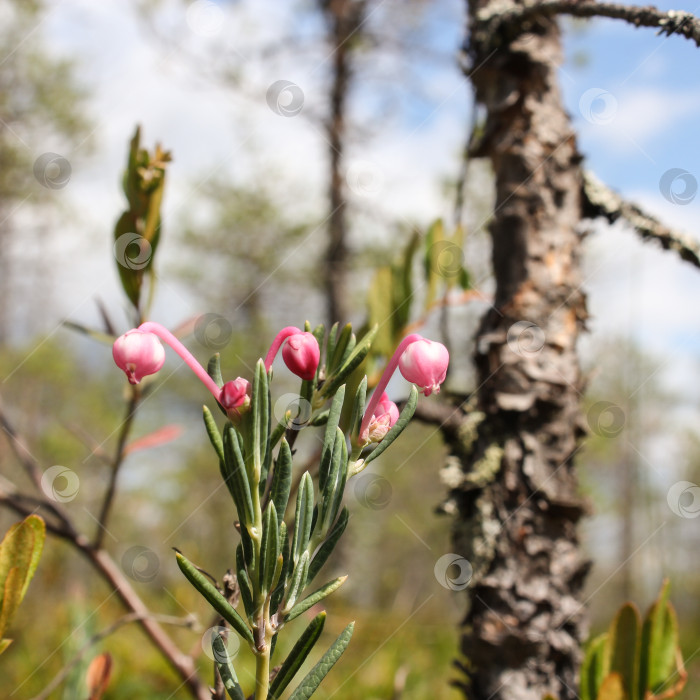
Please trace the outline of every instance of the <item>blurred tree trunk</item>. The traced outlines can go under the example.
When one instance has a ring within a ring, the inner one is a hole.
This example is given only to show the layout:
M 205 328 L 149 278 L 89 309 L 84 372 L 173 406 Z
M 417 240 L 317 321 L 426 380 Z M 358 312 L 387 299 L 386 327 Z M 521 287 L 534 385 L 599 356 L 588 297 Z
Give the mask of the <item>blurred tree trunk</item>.
M 328 20 L 331 48 L 332 74 L 330 92 L 330 113 L 327 126 L 330 168 L 328 240 L 325 262 L 326 315 L 329 328 L 336 320 L 342 324 L 349 320 L 348 289 L 347 285 L 349 256 L 347 241 L 347 203 L 344 173 L 344 151 L 347 128 L 347 100 L 352 74 L 352 46 L 359 38 L 364 20 L 366 4 L 365 0 L 321 0 L 321 7 Z
M 548 692 L 560 700 L 576 700 L 585 620 L 581 591 L 588 568 L 579 547 L 576 524 L 583 513 L 573 466 L 581 429 L 580 401 L 583 385 L 575 346 L 586 317 L 585 296 L 580 290 L 581 160 L 557 84 L 557 70 L 561 57 L 560 35 L 555 20 L 540 18 L 521 36 L 492 36 L 476 20 L 476 13 L 495 4 L 495 0 L 472 0 L 469 4 L 471 78 L 478 103 L 485 109 L 485 121 L 471 145 L 471 156 L 489 158 L 496 180 L 496 203 L 489 229 L 496 288 L 495 302 L 483 318 L 476 338 L 477 408 L 452 440 L 462 473 L 450 496 L 457 517 L 453 537 L 455 551 L 469 560 L 474 572 L 467 590 L 468 610 L 463 622 L 461 650 L 466 658 L 464 693 L 471 700 L 541 700 Z

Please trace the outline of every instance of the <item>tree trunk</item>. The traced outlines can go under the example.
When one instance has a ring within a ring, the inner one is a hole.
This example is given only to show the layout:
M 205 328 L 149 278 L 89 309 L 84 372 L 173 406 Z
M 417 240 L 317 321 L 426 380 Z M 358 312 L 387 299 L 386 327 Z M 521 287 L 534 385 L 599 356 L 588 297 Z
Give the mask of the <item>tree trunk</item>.
M 472 143 L 472 156 L 490 158 L 496 181 L 496 203 L 490 227 L 496 288 L 495 302 L 482 320 L 476 339 L 477 407 L 451 441 L 459 465 L 450 500 L 456 518 L 453 536 L 454 551 L 469 560 L 474 572 L 467 592 L 468 610 L 463 622 L 461 649 L 466 658 L 464 693 L 469 700 L 541 700 L 548 692 L 560 700 L 576 700 L 585 617 L 580 593 L 588 568 L 579 547 L 576 525 L 584 510 L 578 495 L 573 460 L 582 431 L 580 405 L 583 386 L 575 345 L 586 318 L 585 298 L 580 289 L 581 210 L 582 173 L 575 138 L 562 104 L 556 73 L 561 57 L 560 36 L 555 21 L 541 18 L 519 37 L 489 36 L 476 23 L 476 13 L 494 0 L 475 0 L 469 5 L 471 34 L 469 48 L 476 99 L 486 109 L 485 128 L 478 143 Z
M 359 38 L 365 14 L 365 0 L 322 0 L 322 7 L 329 21 L 332 50 L 332 81 L 330 93 L 330 114 L 327 127 L 330 167 L 329 178 L 330 182 L 329 193 L 330 212 L 328 222 L 328 242 L 324 267 L 327 317 L 328 327 L 337 321 L 343 324 L 349 320 L 348 287 L 347 203 L 344 176 L 344 149 L 346 134 L 347 97 L 352 74 L 351 65 L 352 42 Z

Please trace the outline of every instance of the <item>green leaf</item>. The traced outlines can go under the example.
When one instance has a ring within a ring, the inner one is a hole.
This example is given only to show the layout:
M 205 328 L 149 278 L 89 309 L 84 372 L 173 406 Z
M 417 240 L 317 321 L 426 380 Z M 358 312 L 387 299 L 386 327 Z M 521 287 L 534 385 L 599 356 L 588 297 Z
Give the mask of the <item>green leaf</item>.
M 239 683 L 231 660 L 226 647 L 221 636 L 217 633 L 212 636 L 212 649 L 216 665 L 218 669 L 225 688 L 232 700 L 245 700 L 245 696 Z
M 597 700 L 628 700 L 628 696 L 625 692 L 621 676 L 617 673 L 610 673 L 604 680 L 598 693 Z
M 342 576 L 331 581 L 309 595 L 293 606 L 289 612 L 285 617 L 285 622 L 289 622 L 305 612 L 339 588 L 346 580 L 348 576 Z
M 226 471 L 226 482 L 233 496 L 241 525 L 247 529 L 254 521 L 254 513 L 250 486 L 243 456 L 241 452 L 240 437 L 231 423 L 226 423 L 223 440 Z
M 318 687 L 324 678 L 335 664 L 346 649 L 352 635 L 354 627 L 354 622 L 351 622 L 343 631 L 316 665 L 312 669 L 302 681 L 292 694 L 289 700 L 308 700 Z
M 209 375 L 219 387 L 219 388 L 223 387 L 224 381 L 221 373 L 220 358 L 220 353 L 215 353 L 210 359 L 208 363 L 207 372 Z
M 290 493 L 292 480 L 292 457 L 290 448 L 286 439 L 283 439 L 280 447 L 273 474 L 271 488 L 271 499 L 275 506 L 280 519 L 284 518 Z
M 11 526 L 0 543 L 0 639 L 12 616 L 26 594 L 29 585 L 34 575 L 40 559 L 45 539 L 45 523 L 38 515 L 30 515 L 22 521 Z
M 310 555 L 308 551 L 304 551 L 294 568 L 290 581 L 289 588 L 287 593 L 285 606 L 283 612 L 286 614 L 294 605 L 301 594 L 306 584 L 308 574 Z
M 337 342 L 334 349 L 329 369 L 332 371 L 336 368 L 342 366 L 344 359 L 346 361 L 355 344 L 355 340 L 352 331 L 352 327 L 350 323 L 347 323 L 339 333 Z
M 359 433 L 359 429 L 365 410 L 367 386 L 367 377 L 364 376 L 356 392 L 353 405 L 350 427 L 349 431 L 351 435 L 355 435 Z
M 350 476 L 358 473 L 364 469 L 367 465 L 383 453 L 403 431 L 410 421 L 415 411 L 418 395 L 418 390 L 413 384 L 408 400 L 397 421 L 373 451 L 363 460 L 358 460 L 357 467 L 351 470 Z
M 588 644 L 581 670 L 581 680 L 580 684 L 581 696 L 580 700 L 597 700 L 598 691 L 607 672 L 605 668 L 605 655 L 608 636 L 606 633 L 595 638 Z
M 321 527 L 320 532 L 326 532 L 336 517 L 343 497 L 347 475 L 348 461 L 347 445 L 344 434 L 340 428 L 336 428 L 336 434 L 329 475 L 326 480 L 326 487 L 320 498 L 320 517 Z
M 253 619 L 255 610 L 253 602 L 253 594 L 252 587 L 246 570 L 242 543 L 239 544 L 236 551 L 236 569 L 237 581 L 240 592 L 241 600 L 243 603 L 244 609 L 249 620 Z
M 222 438 L 211 411 L 205 406 L 203 406 L 203 417 L 208 436 L 212 445 L 217 453 L 220 461 L 225 463 L 224 447 Z
M 338 334 L 339 322 L 335 322 L 332 326 L 329 334 L 326 352 L 326 374 L 330 375 L 334 366 L 333 363 L 333 358 L 335 354 L 335 350 Z
M 329 557 L 343 533 L 347 525 L 350 516 L 347 507 L 343 508 L 338 519 L 330 531 L 325 541 L 321 544 L 311 561 L 307 578 L 307 586 L 311 583 Z
M 620 608 L 611 624 L 608 636 L 608 646 L 610 657 L 609 668 L 611 672 L 615 672 L 619 674 L 628 697 L 632 700 L 637 697 L 637 689 L 639 669 L 639 654 L 641 618 L 636 607 L 632 603 L 627 603 Z
M 176 552 L 177 564 L 185 576 L 190 582 L 210 604 L 218 614 L 226 620 L 237 633 L 251 645 L 254 646 L 254 640 L 252 632 L 241 617 L 225 598 L 204 574 L 203 574 L 188 560 L 181 553 Z
M 336 434 L 342 411 L 345 393 L 345 384 L 338 389 L 333 399 L 324 435 L 324 441 L 320 459 L 319 474 L 319 488 L 321 493 L 325 492 L 326 482 L 331 468 L 331 464 L 334 446 L 336 441 Z
M 375 325 L 354 348 L 342 367 L 330 377 L 324 384 L 321 390 L 322 395 L 328 397 L 334 395 L 338 389 L 355 368 L 361 364 L 369 352 L 370 347 L 379 327 Z
M 252 433 L 251 437 L 252 449 L 252 471 L 250 475 L 253 489 L 264 479 L 263 468 L 268 447 L 268 439 L 270 428 L 270 402 L 267 372 L 263 360 L 261 359 L 257 361 L 251 399 L 252 419 Z
M 310 623 L 297 641 L 280 668 L 270 687 L 268 700 L 277 700 L 284 691 L 303 664 L 312 649 L 320 637 L 325 623 L 326 613 L 321 611 Z
M 670 582 L 666 578 L 658 597 L 648 612 L 644 622 L 642 633 L 642 662 L 640 672 L 642 682 L 646 689 L 655 693 L 664 687 L 675 668 L 676 651 L 678 647 L 678 625 L 675 613 L 668 600 Z
M 282 554 L 282 568 L 279 581 L 271 597 L 270 609 L 273 614 L 278 608 L 284 596 L 286 584 L 289 573 L 290 556 L 289 539 L 288 532 L 284 521 L 280 521 L 280 550 Z
M 278 522 L 274 503 L 270 501 L 264 514 L 263 529 L 261 547 L 260 588 L 265 594 L 271 590 L 279 553 L 279 539 Z
M 292 552 L 293 562 L 298 562 L 303 552 L 305 551 L 309 541 L 313 516 L 313 504 L 314 498 L 313 483 L 308 470 L 302 477 L 297 494 Z

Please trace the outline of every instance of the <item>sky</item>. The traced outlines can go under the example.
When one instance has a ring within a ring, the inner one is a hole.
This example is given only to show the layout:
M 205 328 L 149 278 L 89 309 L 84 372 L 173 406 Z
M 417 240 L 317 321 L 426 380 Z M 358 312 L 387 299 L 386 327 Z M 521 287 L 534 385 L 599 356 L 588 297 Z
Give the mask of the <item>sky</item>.
M 137 14 L 134 2 L 64 0 L 51 3 L 33 35 L 21 38 L 13 51 L 29 50 L 34 42 L 76 60 L 78 77 L 92 93 L 87 110 L 95 126 L 89 140 L 69 153 L 50 141 L 30 145 L 38 157 L 47 151 L 63 154 L 73 166 L 70 182 L 58 194 L 80 214 L 56 224 L 66 234 L 50 245 L 59 261 L 54 314 L 39 331 L 54 333 L 61 318 L 97 323 L 94 300 L 97 295 L 109 305 L 122 303 L 110 247 L 112 227 L 124 204 L 119 185 L 129 139 L 137 123 L 142 125 L 143 144 L 151 148 L 157 140 L 174 152 L 165 204 L 164 270 L 179 256 L 166 237 L 201 207 L 199 188 L 211 177 L 229 177 L 238 183 L 263 171 L 274 173 L 296 207 L 322 210 L 325 184 L 325 143 L 317 121 L 324 107 L 324 82 L 332 55 L 312 39 L 321 31 L 317 22 L 294 13 L 294 4 L 269 0 L 163 2 L 152 29 Z M 699 238 L 700 106 L 700 51 L 682 37 L 665 37 L 612 20 L 600 19 L 585 23 L 564 20 L 565 61 L 560 70 L 560 85 L 588 168 L 613 188 L 692 237 Z M 449 212 L 441 182 L 455 176 L 471 108 L 469 90 L 456 62 L 464 25 L 462 1 L 447 0 L 409 29 L 428 46 L 402 62 L 387 52 L 360 59 L 360 79 L 351 117 L 359 129 L 349 143 L 346 176 L 351 198 L 378 222 L 394 218 L 425 223 Z M 623 224 L 612 227 L 596 226 L 585 246 L 585 284 L 591 316 L 590 332 L 581 345 L 589 369 L 593 348 L 610 335 L 634 340 L 659 359 L 654 376 L 683 398 L 677 405 L 678 421 L 694 426 L 700 373 L 700 271 L 653 244 L 642 244 Z M 203 311 L 182 285 L 163 274 L 153 316 L 169 326 Z M 398 39 L 391 12 L 397 12 L 398 0 L 386 0 L 375 4 L 369 24 L 392 40 Z M 242 69 L 242 90 L 236 94 L 211 76 L 233 56 Z M 672 6 L 663 1 L 660 8 L 698 12 L 700 8 L 687 0 Z M 371 240 L 382 226 L 356 231 L 357 239 Z M 651 377 L 631 377 L 631 394 Z M 47 255 L 43 243 L 27 255 Z M 264 61 L 259 56 L 261 44 L 270 48 Z M 282 90 L 279 80 L 293 84 L 292 92 Z M 466 206 L 484 206 L 475 199 Z

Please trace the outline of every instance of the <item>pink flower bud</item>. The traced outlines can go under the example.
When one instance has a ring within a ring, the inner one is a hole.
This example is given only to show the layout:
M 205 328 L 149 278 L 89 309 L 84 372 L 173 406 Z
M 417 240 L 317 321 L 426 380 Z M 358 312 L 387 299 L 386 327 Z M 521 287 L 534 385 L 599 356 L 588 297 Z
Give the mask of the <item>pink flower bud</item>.
M 160 370 L 165 360 L 165 351 L 158 337 L 152 333 L 136 329 L 132 329 L 121 336 L 114 342 L 112 351 L 114 360 L 118 367 L 126 373 L 129 382 L 133 385 L 138 384 L 144 376 L 154 374 Z
M 234 380 L 226 382 L 222 387 L 219 398 L 219 403 L 223 406 L 231 420 L 240 418 L 240 415 L 248 410 L 250 405 L 252 387 L 250 382 L 243 378 L 239 377 Z
M 288 369 L 296 375 L 305 380 L 313 380 L 320 360 L 320 349 L 317 341 L 311 332 L 301 332 L 290 335 L 282 349 L 283 359 Z
M 361 443 L 367 444 L 380 442 L 386 435 L 399 418 L 399 410 L 395 403 L 390 400 L 385 392 L 384 392 L 376 406 L 367 427 L 360 436 Z
M 445 380 L 449 360 L 449 354 L 447 348 L 441 343 L 421 337 L 407 346 L 399 360 L 399 368 L 405 379 L 421 388 L 425 396 L 429 396 L 432 392 L 439 393 L 441 383 Z

